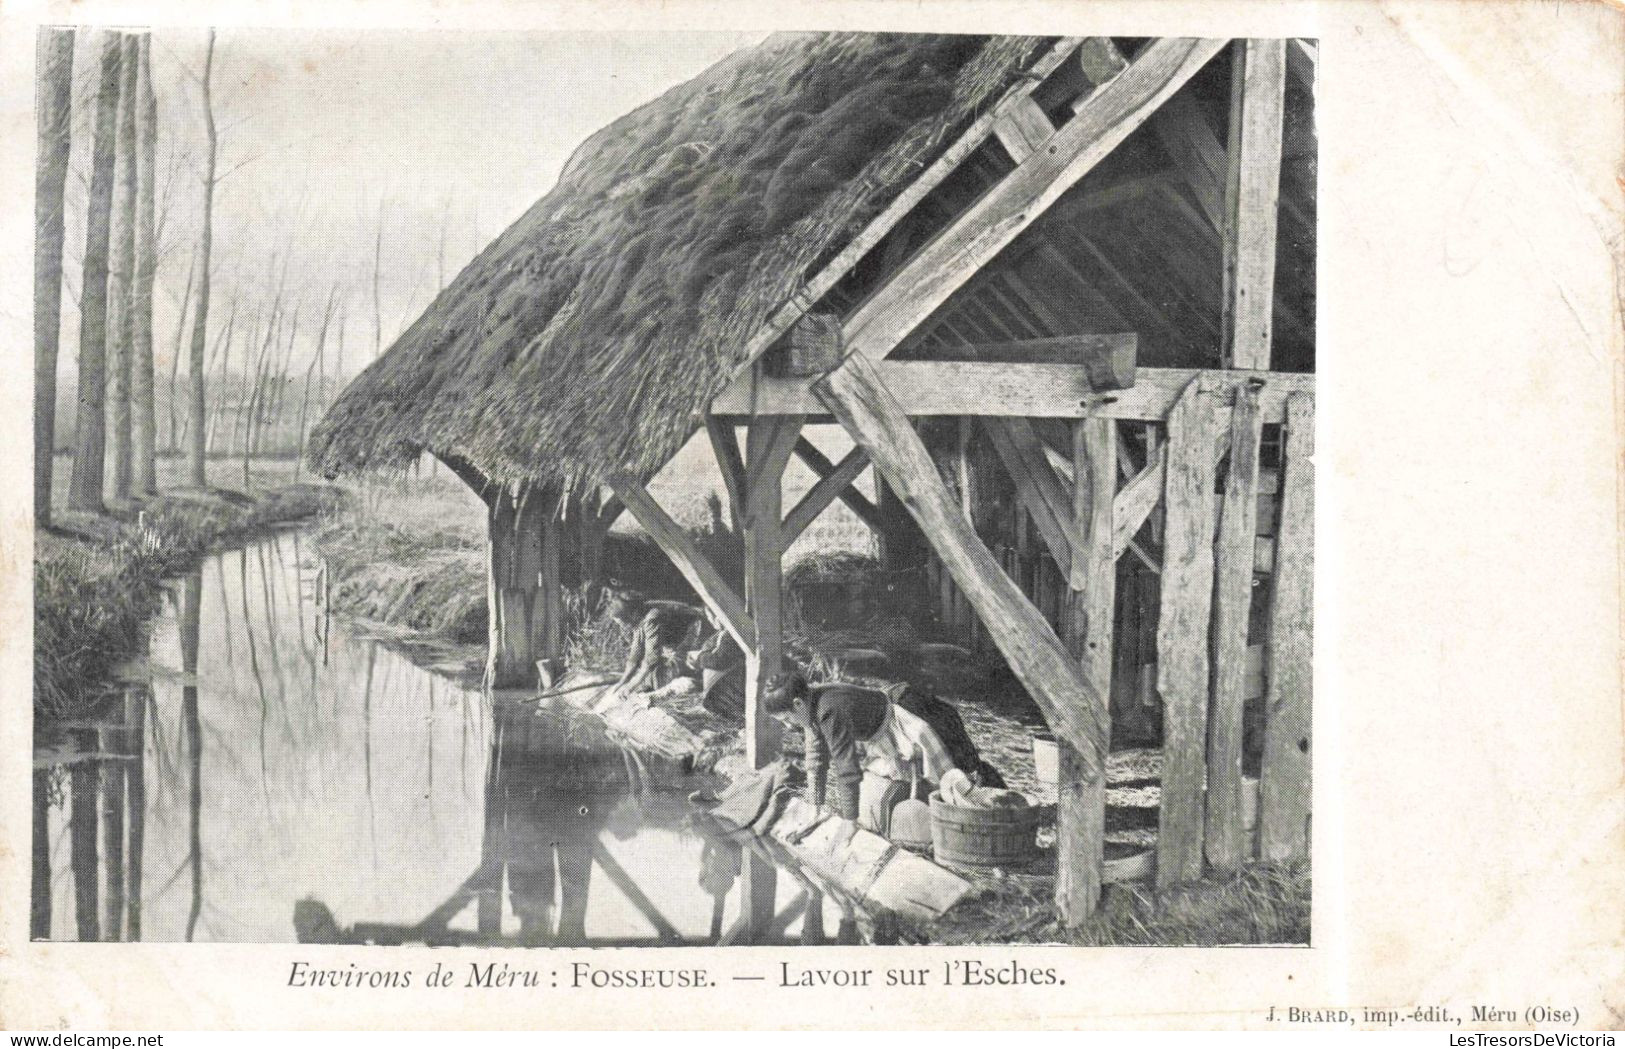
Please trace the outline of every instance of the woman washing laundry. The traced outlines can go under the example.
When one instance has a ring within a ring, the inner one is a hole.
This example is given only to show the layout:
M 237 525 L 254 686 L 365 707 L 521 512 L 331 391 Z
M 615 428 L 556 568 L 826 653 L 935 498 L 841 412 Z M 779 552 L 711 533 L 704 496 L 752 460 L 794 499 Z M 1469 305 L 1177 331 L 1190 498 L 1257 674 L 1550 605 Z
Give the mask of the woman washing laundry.
M 696 691 L 699 687 L 696 674 L 685 665 L 683 653 L 698 647 L 704 634 L 705 618 L 697 608 L 678 602 L 649 600 L 632 590 L 608 590 L 606 594 L 606 612 L 633 632 L 622 675 L 604 695 L 606 701 L 613 697 L 617 702 L 637 696 L 649 706 L 663 699 Z
M 987 785 L 1003 786 L 998 772 L 981 760 L 953 706 L 900 684 L 883 690 L 842 683 L 811 686 L 801 674 L 793 672 L 774 676 L 764 687 L 765 706 L 771 713 L 792 718 L 803 728 L 809 799 L 819 806 L 827 804 L 835 813 L 883 835 L 889 831 L 891 810 L 908 796 L 917 771 L 923 790 L 957 769 Z

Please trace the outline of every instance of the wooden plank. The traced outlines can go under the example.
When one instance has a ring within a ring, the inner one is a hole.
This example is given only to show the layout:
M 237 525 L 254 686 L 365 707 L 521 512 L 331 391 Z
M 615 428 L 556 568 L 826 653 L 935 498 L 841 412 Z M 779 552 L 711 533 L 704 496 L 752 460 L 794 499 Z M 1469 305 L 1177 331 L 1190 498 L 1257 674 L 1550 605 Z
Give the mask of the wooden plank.
M 717 418 L 713 415 L 706 415 L 705 425 L 715 458 L 725 485 L 735 526 L 739 527 L 743 523 L 739 517 L 745 506 L 744 494 L 746 485 L 744 464 L 733 425 Z
M 877 373 L 908 416 L 963 416 L 1079 419 L 1091 414 L 1083 404 L 1095 391 L 1085 370 L 1079 366 L 1054 364 L 999 364 L 941 361 L 881 362 L 877 364 Z M 1137 368 L 1135 386 L 1110 393 L 1112 400 L 1097 407 L 1092 414 L 1108 418 L 1148 421 L 1162 421 L 1182 391 L 1200 373 L 1195 369 Z M 725 395 L 712 404 L 718 414 L 739 417 L 761 415 L 818 413 L 823 409 L 812 392 L 812 380 L 800 379 L 765 380 L 757 390 L 755 406 Z M 1215 390 L 1226 391 L 1253 378 L 1264 378 L 1265 385 L 1259 396 L 1264 423 L 1282 423 L 1288 394 L 1314 390 L 1314 374 L 1234 370 L 1216 373 Z
M 879 534 L 884 530 L 884 520 L 878 507 L 860 492 L 849 485 L 839 491 L 837 497 L 873 531 Z M 801 437 L 794 446 L 794 454 L 821 478 L 828 477 L 835 469 L 835 465 L 807 438 Z M 822 408 L 809 394 L 809 399 L 817 410 Z
M 1067 619 L 1072 651 L 1078 657 L 1084 677 L 1103 704 L 1111 694 L 1114 620 L 1116 600 L 1116 565 L 1113 550 L 1113 505 L 1117 487 L 1116 424 L 1109 419 L 1091 418 L 1074 424 L 1074 510 L 1076 524 L 1086 537 L 1074 550 Z M 1057 870 L 1055 896 L 1058 913 L 1064 927 L 1076 927 L 1094 910 L 1100 890 L 1104 843 L 1105 776 L 1088 777 L 1073 748 L 1064 742 L 1059 745 Z
M 893 487 L 968 599 L 1018 679 L 1033 697 L 1054 732 L 1080 750 L 1080 760 L 1088 775 L 1102 774 L 1108 733 L 1105 698 L 1095 694 L 1055 633 L 998 566 L 939 477 L 922 442 L 883 383 L 873 362 L 854 354 L 816 385 L 817 393 Z
M 1081 539 L 1071 515 L 1071 497 L 1062 490 L 1029 424 L 1025 419 L 983 419 L 983 425 L 998 456 L 1012 479 L 1018 498 L 1032 520 L 1046 548 L 1057 564 L 1071 566 L 1074 546 Z
M 1203 796 L 1209 680 L 1209 620 L 1213 579 L 1213 530 L 1215 469 L 1211 454 L 1213 390 L 1206 375 L 1190 385 L 1168 416 L 1168 461 L 1165 486 L 1165 534 L 1158 636 L 1158 689 L 1164 704 L 1164 759 L 1158 839 L 1158 885 L 1166 887 L 1199 878 L 1202 872 Z
M 1170 38 L 1153 41 L 1119 77 L 1091 94 L 1069 122 L 925 246 L 849 316 L 843 332 L 848 352 L 879 358 L 885 356 L 988 261 L 1031 224 L 1043 211 L 1091 170 L 1224 46 L 1223 41 Z
M 1083 367 L 1092 389 L 1096 391 L 1118 390 L 1134 386 L 1138 344 L 1137 333 L 1074 335 L 993 343 L 977 343 L 943 348 L 932 352 L 932 359 L 994 363 L 1059 364 Z
M 618 473 L 607 481 L 626 508 L 679 570 L 708 608 L 715 612 L 734 640 L 747 651 L 754 647 L 756 630 L 743 602 L 726 582 L 721 574 L 701 552 L 688 532 L 674 521 L 634 477 Z
M 1055 127 L 1048 117 L 1030 95 L 1016 97 L 1002 107 L 994 126 L 994 134 L 1014 162 L 1020 164 L 1040 148 L 1055 133 Z
M 1273 863 L 1308 856 L 1311 801 L 1312 632 L 1313 628 L 1314 398 L 1299 394 L 1289 400 L 1282 488 L 1282 506 L 1278 540 L 1280 554 L 1274 579 L 1269 638 L 1261 796 L 1260 834 L 1262 858 Z
M 914 209 L 988 140 L 1004 106 L 1014 99 L 1027 96 L 1075 52 L 1082 38 L 1070 37 L 1059 39 L 996 104 L 974 120 L 946 150 L 878 214 L 788 302 L 781 306 L 748 341 L 744 360 L 725 391 L 737 395 L 747 392 L 757 374 L 754 365 L 760 356 L 860 262 Z
M 812 487 L 786 516 L 781 529 L 785 544 L 792 542 L 870 465 L 868 455 L 860 448 L 854 448 L 846 457 Z
M 1236 42 L 1223 234 L 1224 269 L 1223 360 L 1227 366 L 1266 370 L 1270 363 L 1286 65 L 1286 41 L 1277 39 L 1252 39 Z
M 1216 871 L 1234 871 L 1250 854 L 1244 831 L 1242 799 L 1243 710 L 1246 695 L 1247 639 L 1252 592 L 1257 504 L 1256 483 L 1262 428 L 1254 387 L 1238 387 L 1229 430 L 1229 461 L 1216 546 L 1213 622 L 1213 695 L 1208 728 L 1207 776 L 1205 822 L 1205 852 L 1209 865 Z

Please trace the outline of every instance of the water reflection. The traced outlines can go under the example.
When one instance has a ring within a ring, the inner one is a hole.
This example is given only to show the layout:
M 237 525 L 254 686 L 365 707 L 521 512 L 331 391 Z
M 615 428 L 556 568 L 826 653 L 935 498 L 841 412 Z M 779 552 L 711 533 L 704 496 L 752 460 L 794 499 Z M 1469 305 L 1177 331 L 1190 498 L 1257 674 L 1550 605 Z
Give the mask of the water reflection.
M 824 942 L 828 925 L 845 941 L 858 935 L 854 908 L 761 844 L 714 840 L 692 829 L 683 796 L 691 786 L 643 765 L 591 720 L 564 708 L 538 715 L 530 704 L 499 701 L 419 668 L 377 639 L 358 635 L 327 615 L 324 574 L 302 537 L 289 535 L 210 558 L 197 571 L 168 585 L 139 680 L 110 694 L 95 718 L 64 727 L 42 743 L 35 766 L 32 933 L 36 938 L 181 941 L 658 945 L 752 942 Z

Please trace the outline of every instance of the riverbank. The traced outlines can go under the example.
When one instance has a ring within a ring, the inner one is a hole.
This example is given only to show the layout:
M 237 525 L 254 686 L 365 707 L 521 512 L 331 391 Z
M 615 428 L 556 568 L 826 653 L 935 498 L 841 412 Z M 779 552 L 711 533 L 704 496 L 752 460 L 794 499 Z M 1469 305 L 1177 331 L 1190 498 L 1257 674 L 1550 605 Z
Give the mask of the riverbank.
M 103 697 L 118 665 L 137 653 L 142 625 L 155 606 L 161 580 L 189 568 L 206 553 L 333 510 L 344 500 L 343 492 L 335 487 L 294 480 L 291 463 L 253 463 L 248 490 L 170 488 L 178 465 L 167 460 L 159 497 L 117 507 L 100 516 L 57 510 L 52 529 L 36 532 L 34 571 L 34 712 L 37 726 L 82 717 Z M 209 464 L 224 476 L 241 477 L 238 464 Z

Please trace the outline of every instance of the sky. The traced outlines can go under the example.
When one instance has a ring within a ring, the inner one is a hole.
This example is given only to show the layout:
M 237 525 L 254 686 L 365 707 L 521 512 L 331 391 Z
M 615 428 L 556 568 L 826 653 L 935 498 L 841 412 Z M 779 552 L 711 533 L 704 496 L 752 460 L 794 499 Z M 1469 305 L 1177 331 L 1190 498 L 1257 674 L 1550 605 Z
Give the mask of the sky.
M 213 82 L 221 180 L 216 195 L 211 331 L 218 331 L 236 301 L 240 325 L 264 305 L 285 266 L 287 294 L 303 310 L 295 363 L 313 355 L 317 321 L 331 293 L 344 320 L 345 372 L 355 373 L 419 315 L 442 285 L 549 189 L 574 149 L 586 136 L 729 54 L 762 39 L 762 33 L 475 33 L 469 32 L 228 30 L 216 38 Z M 165 375 L 174 350 L 178 306 L 199 232 L 203 143 L 200 88 L 206 33 L 160 29 L 153 37 L 153 78 L 159 104 L 158 194 L 163 230 L 154 323 L 156 366 Z M 80 32 L 75 56 L 74 149 L 69 181 L 62 365 L 69 377 L 78 346 L 76 307 L 98 46 L 90 33 Z M 378 310 L 375 318 L 371 271 L 381 222 Z

